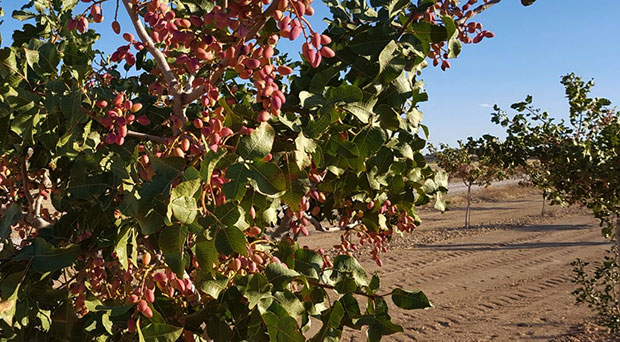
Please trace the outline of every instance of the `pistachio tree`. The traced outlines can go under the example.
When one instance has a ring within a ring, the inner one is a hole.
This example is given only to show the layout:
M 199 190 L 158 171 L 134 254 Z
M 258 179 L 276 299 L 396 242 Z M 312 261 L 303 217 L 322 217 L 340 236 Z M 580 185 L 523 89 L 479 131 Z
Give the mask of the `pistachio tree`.
M 493 117 L 494 122 L 506 128 L 507 138 L 504 143 L 506 151 L 513 151 L 505 154 L 506 165 L 523 165 L 534 159 L 541 169 L 536 173 L 544 176 L 531 179 L 548 190 L 548 195 L 555 203 L 563 202 L 585 206 L 599 219 L 604 237 L 615 239 L 617 256 L 609 258 L 590 276 L 583 269 L 584 264 L 580 260 L 576 264 L 578 273 L 577 282 L 584 286 L 576 292 L 579 299 L 596 307 L 604 318 L 604 322 L 616 331 L 620 331 L 620 277 L 618 272 L 620 263 L 620 199 L 620 114 L 608 99 L 590 96 L 594 82 L 590 81 L 586 82 L 574 74 L 569 74 L 561 78 L 569 104 L 568 120 L 557 120 L 547 113 L 533 107 L 531 95 L 524 100 L 511 106 L 517 113 L 511 116 L 497 107 Z
M 452 147 L 442 143 L 438 149 L 431 146 L 430 150 L 437 166 L 447 173 L 451 177 L 456 179 L 464 184 L 466 188 L 466 198 L 467 202 L 466 206 L 464 228 L 469 228 L 472 196 L 472 186 L 488 187 L 494 181 L 502 179 L 505 175 L 502 167 L 486 152 L 494 151 L 486 147 L 484 138 L 477 140 L 469 138 L 467 142 L 458 141 L 458 147 Z
M 307 0 L 173 0 L 31 0 L 11 15 L 25 23 L 10 35 L 10 45 L 0 50 L 0 240 L 0 336 L 1 340 L 160 341 L 338 341 L 344 328 L 364 330 L 370 342 L 403 330 L 389 318 L 387 300 L 403 310 L 429 308 L 429 300 L 420 290 L 381 290 L 378 276 L 368 274 L 352 255 L 355 239 L 372 245 L 372 258 L 381 265 L 380 253 L 395 232 L 410 232 L 419 222 L 415 207 L 430 202 L 446 189 L 445 180 L 430 169 L 421 153 L 428 133 L 417 104 L 428 99 L 419 75 L 429 63 L 447 69 L 465 44 L 477 43 L 494 35 L 469 19 L 500 1 L 345 1 L 325 1 L 330 12 L 324 33 L 312 28 L 313 4 Z M 289 238 L 271 239 L 266 233 L 277 225 L 282 210 L 291 233 L 307 232 L 308 213 L 321 220 L 338 222 L 347 228 L 334 257 L 299 245 Z M 93 47 L 101 35 L 117 35 L 121 43 L 110 56 Z M 281 40 L 298 41 L 299 55 L 291 59 L 279 49 Z M 126 11 L 130 20 L 123 22 L 116 15 Z M 109 25 L 111 32 L 92 24 Z M 103 3 L 113 11 L 103 13 Z

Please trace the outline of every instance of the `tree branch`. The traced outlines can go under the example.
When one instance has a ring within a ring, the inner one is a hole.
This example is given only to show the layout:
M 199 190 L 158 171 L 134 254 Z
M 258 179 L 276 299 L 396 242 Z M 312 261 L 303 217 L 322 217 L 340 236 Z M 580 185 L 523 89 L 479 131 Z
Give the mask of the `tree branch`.
M 145 133 L 128 130 L 127 132 L 127 136 L 138 138 L 147 139 L 156 143 L 165 143 L 165 139 L 161 137 Z
M 255 24 L 250 28 L 246 34 L 241 40 L 246 41 L 253 39 L 259 31 L 263 28 L 269 18 L 274 14 L 278 7 L 279 1 L 273 1 L 269 7 L 262 13 L 262 18 L 257 20 Z M 202 85 L 184 93 L 183 104 L 184 106 L 200 98 L 206 91 L 205 85 Z M 205 84 L 216 84 L 225 72 L 226 67 L 220 66 L 213 73 L 209 79 Z
M 472 10 L 471 11 L 471 15 L 462 18 L 456 21 L 457 25 L 461 25 L 465 23 L 468 20 L 488 9 L 493 6 L 499 3 L 502 0 L 491 0 L 486 3 L 479 6 Z
M 148 34 L 130 0 L 122 0 L 137 34 L 140 38 L 149 52 L 152 54 L 158 67 L 161 71 L 169 87 L 169 90 L 172 95 L 176 97 L 179 93 L 178 88 L 177 90 L 178 81 L 171 70 L 169 65 L 163 52 L 156 47 L 152 39 Z

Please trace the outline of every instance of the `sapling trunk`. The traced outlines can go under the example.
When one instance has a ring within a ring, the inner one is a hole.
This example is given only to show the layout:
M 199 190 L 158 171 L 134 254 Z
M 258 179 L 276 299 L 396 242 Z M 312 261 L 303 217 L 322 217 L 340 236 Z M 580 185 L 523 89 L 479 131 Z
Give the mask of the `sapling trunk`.
M 467 194 L 467 205 L 465 219 L 465 228 L 469 228 L 470 222 L 470 218 L 471 198 L 471 184 L 468 184 L 467 187 L 468 187 Z

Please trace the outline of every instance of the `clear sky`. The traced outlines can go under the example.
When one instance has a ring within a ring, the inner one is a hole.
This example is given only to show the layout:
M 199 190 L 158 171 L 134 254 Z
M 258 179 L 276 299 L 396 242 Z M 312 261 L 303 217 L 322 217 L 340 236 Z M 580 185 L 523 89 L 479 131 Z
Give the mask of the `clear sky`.
M 574 72 L 586 79 L 595 78 L 594 95 L 608 98 L 615 103 L 620 103 L 620 69 L 618 65 L 620 46 L 617 35 L 620 31 L 620 0 L 538 0 L 533 6 L 523 7 L 518 0 L 505 0 L 475 18 L 496 34 L 496 38 L 484 40 L 481 44 L 465 46 L 461 55 L 451 62 L 452 68 L 443 73 L 439 68 L 428 67 L 422 74 L 430 100 L 420 106 L 425 115 L 424 123 L 429 126 L 433 143 L 443 142 L 453 144 L 459 139 L 488 133 L 501 135 L 501 129 L 489 122 L 493 103 L 507 109 L 511 103 L 524 99 L 527 94 L 533 95 L 535 104 L 559 117 L 565 116 L 568 108 L 563 89 L 559 82 L 562 75 Z M 105 20 L 103 24 L 93 24 L 105 33 L 97 48 L 111 52 L 123 39 L 111 33 L 110 26 L 115 1 L 110 1 L 104 5 Z M 0 4 L 6 11 L 5 23 L 0 26 L 4 46 L 10 43 L 10 35 L 17 24 L 10 17 L 12 11 L 22 5 L 26 0 L 0 0 Z M 320 21 L 328 12 L 319 0 L 314 0 L 316 12 L 312 21 L 314 27 L 320 30 L 326 26 Z M 281 46 L 293 57 L 300 45 L 301 40 Z M 126 16 L 122 7 L 119 11 L 119 22 L 126 23 Z M 123 29 L 133 33 L 125 24 Z

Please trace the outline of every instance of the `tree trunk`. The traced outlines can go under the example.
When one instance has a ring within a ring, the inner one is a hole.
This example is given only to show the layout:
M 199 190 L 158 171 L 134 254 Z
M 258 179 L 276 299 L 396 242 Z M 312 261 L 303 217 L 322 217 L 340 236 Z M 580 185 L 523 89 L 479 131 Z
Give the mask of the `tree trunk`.
M 471 184 L 468 184 L 467 187 L 468 187 L 467 192 L 467 205 L 465 219 L 465 228 L 469 228 L 470 224 L 470 217 L 471 197 Z
M 616 229 L 615 233 L 616 241 L 616 261 L 619 266 L 620 264 L 620 215 L 617 215 L 616 220 Z
M 615 231 L 616 245 L 616 263 L 620 268 L 620 215 L 619 213 L 616 217 L 616 227 Z M 616 302 L 617 304 L 619 300 L 620 302 L 620 284 L 616 284 L 618 292 L 616 298 Z
M 289 231 L 290 227 L 289 225 L 291 220 L 291 218 L 285 214 L 284 215 L 279 225 L 276 229 L 271 235 L 272 238 L 277 238 L 281 236 L 288 231 Z
M 541 216 L 545 216 L 546 212 L 546 195 L 544 191 L 543 193 L 543 198 L 542 205 Z

